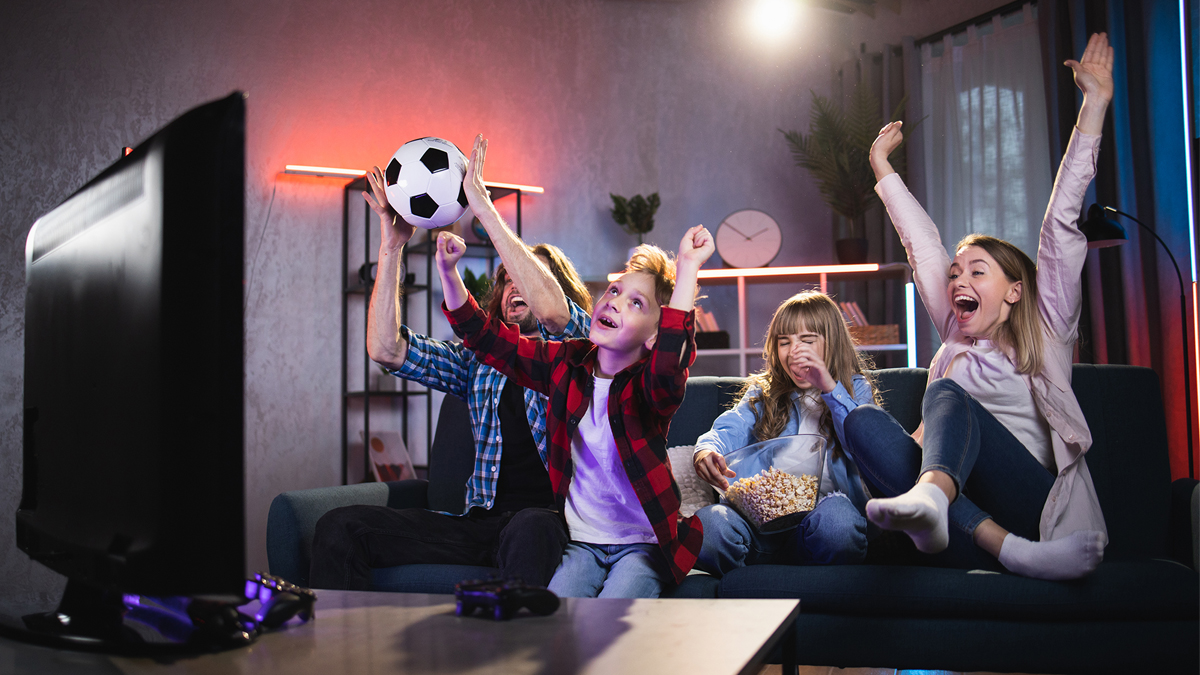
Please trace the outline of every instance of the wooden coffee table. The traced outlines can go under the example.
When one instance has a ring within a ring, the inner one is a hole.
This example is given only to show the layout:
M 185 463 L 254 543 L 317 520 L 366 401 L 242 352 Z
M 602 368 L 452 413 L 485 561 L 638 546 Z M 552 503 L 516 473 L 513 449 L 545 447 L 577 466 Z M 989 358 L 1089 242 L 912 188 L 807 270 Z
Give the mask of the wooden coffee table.
M 729 600 L 663 599 L 649 600 L 565 599 L 556 614 L 543 617 L 523 612 L 510 621 L 497 622 L 481 616 L 457 617 L 453 596 L 319 590 L 316 620 L 264 635 L 251 647 L 164 663 L 152 660 L 77 653 L 70 656 L 78 672 L 139 674 L 164 673 L 212 674 L 251 673 L 258 675 L 412 673 L 548 675 L 586 673 L 609 675 L 618 673 L 739 675 L 755 673 L 768 653 L 783 640 L 785 657 L 794 665 L 794 622 L 799 612 L 798 600 Z M 0 662 L 7 652 L 17 651 L 23 663 L 49 665 L 64 653 L 0 639 Z

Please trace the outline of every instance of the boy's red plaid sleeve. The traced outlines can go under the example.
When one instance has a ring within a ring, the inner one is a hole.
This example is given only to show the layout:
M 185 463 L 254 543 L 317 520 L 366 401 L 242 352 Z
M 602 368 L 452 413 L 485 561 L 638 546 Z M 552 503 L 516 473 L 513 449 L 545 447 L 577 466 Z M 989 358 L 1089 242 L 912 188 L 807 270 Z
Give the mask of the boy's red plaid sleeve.
M 464 346 L 471 350 L 480 361 L 509 377 L 520 386 L 548 395 L 554 386 L 551 380 L 551 365 L 564 343 L 530 339 L 522 336 L 515 325 L 503 323 L 498 317 L 485 315 L 472 297 L 468 296 L 467 302 L 455 310 L 448 310 L 443 303 L 443 310 L 456 334 L 463 339 Z
M 694 324 L 694 310 L 687 312 L 669 307 L 663 307 L 658 335 L 651 353 L 649 363 L 642 374 L 644 390 L 650 403 L 659 414 L 670 417 L 682 402 L 689 368 L 695 359 Z

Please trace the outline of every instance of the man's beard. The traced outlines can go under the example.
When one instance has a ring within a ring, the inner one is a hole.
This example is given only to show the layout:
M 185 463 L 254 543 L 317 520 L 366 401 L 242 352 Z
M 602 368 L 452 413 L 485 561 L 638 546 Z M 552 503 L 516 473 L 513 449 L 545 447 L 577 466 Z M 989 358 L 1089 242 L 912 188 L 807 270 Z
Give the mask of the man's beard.
M 522 335 L 530 335 L 538 333 L 538 321 L 531 311 L 527 311 L 519 321 L 515 322 L 519 330 Z

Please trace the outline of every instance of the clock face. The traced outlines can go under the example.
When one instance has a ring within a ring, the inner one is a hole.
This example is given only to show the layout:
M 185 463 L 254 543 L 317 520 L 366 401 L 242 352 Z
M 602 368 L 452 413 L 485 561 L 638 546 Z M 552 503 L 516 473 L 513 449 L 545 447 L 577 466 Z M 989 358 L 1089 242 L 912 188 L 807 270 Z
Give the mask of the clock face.
M 724 262 L 730 266 L 738 268 L 752 268 L 765 266 L 773 260 L 780 250 L 782 241 L 780 227 L 772 217 L 761 211 L 753 209 L 745 209 L 731 214 L 719 226 L 715 235 L 715 247 Z

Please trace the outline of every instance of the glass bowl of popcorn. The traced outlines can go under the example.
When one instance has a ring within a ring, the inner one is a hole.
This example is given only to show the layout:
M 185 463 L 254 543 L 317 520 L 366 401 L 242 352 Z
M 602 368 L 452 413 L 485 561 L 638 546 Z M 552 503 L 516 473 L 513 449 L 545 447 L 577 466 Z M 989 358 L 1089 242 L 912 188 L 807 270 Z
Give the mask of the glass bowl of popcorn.
M 797 526 L 814 507 L 819 499 L 824 460 L 825 437 L 814 434 L 799 434 L 779 437 L 747 446 L 725 455 L 726 465 L 737 474 L 723 493 L 724 500 L 763 534 L 781 532 Z

